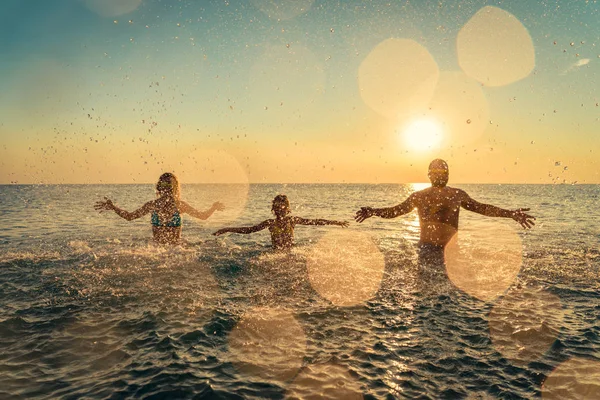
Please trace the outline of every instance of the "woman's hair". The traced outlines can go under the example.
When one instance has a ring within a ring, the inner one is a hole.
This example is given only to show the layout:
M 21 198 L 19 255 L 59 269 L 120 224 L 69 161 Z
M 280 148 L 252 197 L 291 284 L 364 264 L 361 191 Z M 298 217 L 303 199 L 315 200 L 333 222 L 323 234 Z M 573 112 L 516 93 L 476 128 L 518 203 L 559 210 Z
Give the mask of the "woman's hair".
M 272 212 L 276 215 L 278 215 L 278 210 L 284 210 L 283 215 L 287 215 L 291 212 L 290 207 L 290 203 L 286 195 L 277 195 L 274 199 L 272 203 Z
M 180 185 L 178 180 L 174 174 L 167 172 L 160 176 L 156 186 L 156 189 L 159 195 L 169 195 L 178 200 L 179 200 L 180 196 Z

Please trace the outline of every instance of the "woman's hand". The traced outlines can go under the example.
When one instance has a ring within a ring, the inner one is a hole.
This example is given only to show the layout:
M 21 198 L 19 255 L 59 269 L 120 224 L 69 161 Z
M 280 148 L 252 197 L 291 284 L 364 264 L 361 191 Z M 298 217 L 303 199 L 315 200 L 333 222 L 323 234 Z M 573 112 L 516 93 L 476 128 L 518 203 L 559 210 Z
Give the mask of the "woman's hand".
M 212 209 L 216 211 L 221 211 L 225 210 L 225 206 L 221 203 L 220 202 L 216 202 L 212 205 Z
M 106 200 L 102 201 L 97 201 L 93 208 L 101 213 L 104 211 L 110 211 L 115 209 L 115 207 L 111 200 L 105 197 L 104 199 Z
M 525 211 L 529 211 L 531 209 L 527 208 L 522 208 L 512 211 L 512 216 L 511 214 L 512 219 L 519 223 L 524 229 L 528 229 L 535 225 L 535 223 L 533 222 L 536 218 L 530 215 L 525 213 Z
M 218 236 L 223 234 L 227 232 L 227 230 L 225 229 L 221 229 L 213 233 L 214 236 Z

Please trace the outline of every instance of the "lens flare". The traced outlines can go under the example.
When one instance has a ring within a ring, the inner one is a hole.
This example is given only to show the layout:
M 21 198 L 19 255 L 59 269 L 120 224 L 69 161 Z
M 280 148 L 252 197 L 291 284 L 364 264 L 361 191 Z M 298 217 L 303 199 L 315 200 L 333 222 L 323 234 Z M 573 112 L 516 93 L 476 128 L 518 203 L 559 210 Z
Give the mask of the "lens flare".
M 350 232 L 333 232 L 325 234 L 311 250 L 307 257 L 307 264 L 310 283 L 319 294 L 336 305 L 343 306 L 355 305 L 368 300 L 375 295 L 381 283 L 385 266 L 384 256 L 373 241 L 370 236 L 364 233 L 348 231 Z
M 508 225 L 496 222 L 492 224 L 488 222 L 481 222 L 483 227 L 472 233 L 458 232 L 450 241 L 446 247 L 444 253 L 448 278 L 459 288 L 469 294 L 485 301 L 489 301 L 505 292 L 515 280 L 520 270 L 522 261 L 522 242 L 516 231 Z
M 286 394 L 286 399 L 297 399 L 320 398 L 347 400 L 359 400 L 363 399 L 362 390 L 359 383 L 349 372 L 347 368 L 333 363 L 310 365 L 303 369 L 294 380 L 290 386 Z
M 559 365 L 548 377 L 542 385 L 542 399 L 547 400 L 580 399 L 600 399 L 600 368 L 600 362 L 578 358 L 573 358 Z
M 280 382 L 290 380 L 301 367 L 303 358 L 306 352 L 306 339 L 302 327 L 290 313 L 281 309 L 267 308 L 255 308 L 245 314 L 231 332 L 228 338 L 229 349 L 235 366 L 241 372 L 253 376 Z
M 289 47 L 282 45 L 266 45 L 262 55 L 251 68 L 247 91 L 249 95 L 248 104 L 243 106 L 253 113 L 264 114 L 266 109 L 269 113 L 270 118 L 279 115 L 288 116 L 301 113 L 315 104 L 322 95 L 325 82 L 325 71 L 323 65 L 311 50 L 298 44 L 294 44 Z
M 503 86 L 524 78 L 530 74 L 535 65 L 535 52 L 532 40 L 527 30 L 515 16 L 499 8 L 491 6 L 486 6 L 478 11 L 463 27 L 459 32 L 457 38 L 457 46 L 458 60 L 461 68 L 466 74 L 487 86 Z
M 541 290 L 525 289 L 513 291 L 496 303 L 490 312 L 489 321 L 490 335 L 495 348 L 505 357 L 515 363 L 525 365 L 537 360 L 549 349 L 556 339 L 564 321 L 565 311 L 559 298 L 551 293 Z
M 480 84 L 460 71 L 453 72 L 442 72 L 431 101 L 427 113 L 435 117 L 443 130 L 445 142 L 454 146 L 471 142 L 480 137 L 489 124 L 489 106 Z
M 388 39 L 376 46 L 360 65 L 358 76 L 358 82 L 362 99 L 367 105 L 380 114 L 392 119 L 402 118 L 426 108 L 433 94 L 439 75 L 438 65 L 427 50 L 415 41 L 406 39 Z
M 408 125 L 403 132 L 403 141 L 408 149 L 421 152 L 437 150 L 443 138 L 443 134 L 440 124 L 431 119 L 417 119 L 408 124 Z

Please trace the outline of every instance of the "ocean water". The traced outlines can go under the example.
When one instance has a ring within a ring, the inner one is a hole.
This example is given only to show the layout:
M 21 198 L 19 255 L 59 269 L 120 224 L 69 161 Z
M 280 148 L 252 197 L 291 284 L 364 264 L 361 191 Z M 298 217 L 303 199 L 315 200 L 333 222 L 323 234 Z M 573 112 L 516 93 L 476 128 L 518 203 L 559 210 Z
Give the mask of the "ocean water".
M 437 256 L 425 257 L 417 249 L 418 221 L 414 213 L 388 220 L 372 218 L 358 225 L 352 217 L 361 206 L 389 206 L 398 204 L 419 185 L 183 185 L 182 198 L 202 210 L 221 200 L 229 209 L 202 222 L 184 215 L 184 246 L 158 247 L 152 244 L 149 217 L 127 223 L 112 213 L 96 213 L 92 204 L 106 196 L 130 211 L 154 197 L 153 185 L 0 185 L 0 213 L 4 227 L 0 232 L 0 398 L 46 399 L 113 398 L 329 398 L 352 399 L 406 398 L 439 399 L 600 398 L 600 220 L 599 185 L 459 185 L 477 200 L 506 208 L 529 207 L 537 219 L 535 228 L 526 232 L 511 220 L 485 217 L 462 210 L 458 239 L 442 264 Z M 280 192 L 289 195 L 294 215 L 350 221 L 349 228 L 296 226 L 296 247 L 289 253 L 272 253 L 268 231 L 245 235 L 211 236 L 219 227 L 255 224 L 270 217 L 270 200 Z

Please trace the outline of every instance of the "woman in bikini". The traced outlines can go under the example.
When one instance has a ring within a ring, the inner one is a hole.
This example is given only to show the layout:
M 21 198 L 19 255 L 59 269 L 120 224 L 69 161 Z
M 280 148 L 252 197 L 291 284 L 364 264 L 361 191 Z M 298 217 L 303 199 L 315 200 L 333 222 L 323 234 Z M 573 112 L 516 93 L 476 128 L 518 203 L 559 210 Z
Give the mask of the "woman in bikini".
M 321 219 L 307 219 L 289 215 L 291 211 L 289 200 L 286 195 L 277 195 L 272 202 L 272 211 L 276 219 L 268 219 L 257 225 L 249 227 L 235 227 L 223 228 L 213 233 L 216 236 L 229 232 L 233 233 L 248 234 L 260 231 L 264 229 L 268 228 L 271 234 L 271 239 L 273 248 L 278 250 L 292 248 L 294 237 L 294 228 L 296 224 L 305 225 L 336 225 L 344 227 L 348 226 L 347 222 L 336 221 Z
M 174 174 L 170 173 L 164 173 L 160 177 L 156 186 L 157 195 L 157 199 L 148 202 L 138 209 L 132 212 L 129 212 L 118 207 L 109 199 L 105 197 L 105 201 L 98 201 L 93 208 L 101 212 L 106 211 L 113 211 L 119 216 L 129 221 L 136 219 L 151 213 L 151 222 L 154 241 L 160 244 L 180 244 L 182 241 L 181 237 L 182 225 L 181 214 L 188 214 L 196 218 L 204 220 L 208 218 L 216 211 L 220 211 L 224 210 L 223 204 L 216 202 L 207 210 L 203 212 L 199 211 L 180 199 L 180 186 L 178 180 Z

